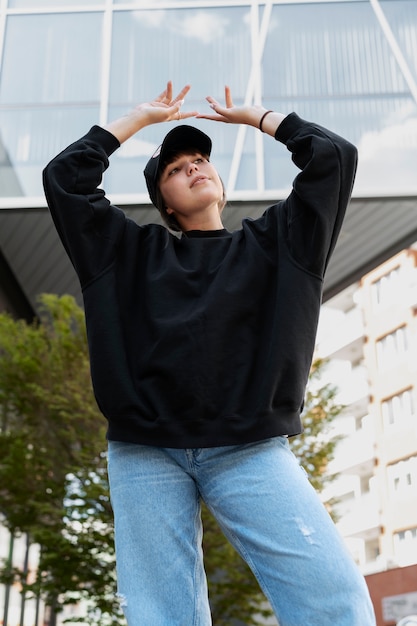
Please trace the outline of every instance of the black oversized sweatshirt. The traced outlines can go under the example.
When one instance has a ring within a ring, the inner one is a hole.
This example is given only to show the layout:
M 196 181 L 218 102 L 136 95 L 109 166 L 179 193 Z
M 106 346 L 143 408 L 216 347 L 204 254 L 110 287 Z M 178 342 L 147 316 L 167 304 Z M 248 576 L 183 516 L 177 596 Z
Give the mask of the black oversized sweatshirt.
M 279 435 L 295 435 L 302 430 L 300 415 L 314 348 L 324 273 L 338 236 L 354 180 L 357 154 L 353 145 L 324 128 L 305 121 L 292 112 L 279 126 L 275 138 L 286 145 L 300 171 L 288 198 L 270 207 L 258 220 L 244 219 L 240 231 L 191 232 L 179 238 L 160 225 L 139 226 L 108 201 L 99 187 L 110 156 L 119 146 L 117 138 L 97 125 L 53 159 L 44 170 L 45 193 L 56 228 L 79 277 L 84 299 L 93 385 L 99 407 L 108 421 L 108 439 L 158 446 L 188 448 L 220 446 L 252 442 Z

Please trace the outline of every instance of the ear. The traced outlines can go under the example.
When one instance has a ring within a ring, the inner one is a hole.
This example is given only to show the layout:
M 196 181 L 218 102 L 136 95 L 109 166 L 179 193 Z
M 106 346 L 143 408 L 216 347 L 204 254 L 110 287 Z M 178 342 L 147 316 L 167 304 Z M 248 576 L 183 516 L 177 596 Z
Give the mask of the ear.
M 174 210 L 168 207 L 165 208 L 167 214 L 171 215 L 174 214 Z

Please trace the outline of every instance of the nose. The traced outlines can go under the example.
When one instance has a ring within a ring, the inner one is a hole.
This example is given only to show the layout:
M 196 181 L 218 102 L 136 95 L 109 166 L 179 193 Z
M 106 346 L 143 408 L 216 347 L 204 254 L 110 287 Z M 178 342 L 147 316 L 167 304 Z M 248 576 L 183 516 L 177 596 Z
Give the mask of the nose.
M 198 171 L 198 166 L 195 162 L 191 161 L 188 163 L 187 170 L 188 175 L 190 175 L 194 173 L 196 171 Z

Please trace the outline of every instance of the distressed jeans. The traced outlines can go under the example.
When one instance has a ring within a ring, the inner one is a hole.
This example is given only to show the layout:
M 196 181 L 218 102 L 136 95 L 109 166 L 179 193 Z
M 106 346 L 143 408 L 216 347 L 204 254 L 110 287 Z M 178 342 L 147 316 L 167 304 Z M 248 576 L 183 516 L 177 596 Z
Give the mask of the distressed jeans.
M 202 534 L 200 503 L 202 498 L 219 523 L 224 533 L 252 569 L 281 626 L 375 626 L 375 618 L 366 585 L 327 512 L 290 449 L 287 438 L 278 437 L 247 445 L 196 449 L 161 448 L 109 441 L 108 462 L 111 497 L 114 512 L 118 590 L 129 626 L 209 626 L 211 622 L 201 544 Z

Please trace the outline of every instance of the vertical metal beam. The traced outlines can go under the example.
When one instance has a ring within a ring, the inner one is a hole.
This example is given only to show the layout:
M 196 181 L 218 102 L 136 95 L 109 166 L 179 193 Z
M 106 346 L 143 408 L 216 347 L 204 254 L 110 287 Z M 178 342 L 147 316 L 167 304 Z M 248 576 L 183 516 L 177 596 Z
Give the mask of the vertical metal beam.
M 388 43 L 409 88 L 412 96 L 417 105 L 417 83 L 412 73 L 404 56 L 392 30 L 380 5 L 378 0 L 370 0 L 370 3 Z
M 102 40 L 101 45 L 102 47 L 100 77 L 100 109 L 99 116 L 100 124 L 103 125 L 108 122 L 108 109 L 109 97 L 110 77 L 111 59 L 112 37 L 113 13 L 113 9 L 112 0 L 106 0 L 106 4 L 104 9 L 102 31 Z
M 261 104 L 261 66 L 266 37 L 271 15 L 273 0 L 266 0 L 264 10 L 260 27 L 257 27 L 257 32 L 252 39 L 252 62 L 244 102 L 245 106 L 254 103 Z M 247 126 L 241 125 L 238 129 L 227 187 L 227 193 L 232 192 L 235 188 L 239 168 L 243 152 L 243 148 L 247 130 Z M 255 24 L 258 24 L 259 11 L 258 0 L 254 0 L 251 9 L 252 13 L 251 20 L 255 20 Z M 263 188 L 263 170 L 260 176 L 258 170 L 257 175 L 257 180 L 261 182 L 260 188 Z M 263 168 L 262 158 L 258 166 Z M 259 147 L 256 154 L 259 156 Z M 256 16 L 252 15 L 255 10 Z
M 3 55 L 4 51 L 5 32 L 6 22 L 6 12 L 7 0 L 0 0 L 0 71 L 1 73 Z

